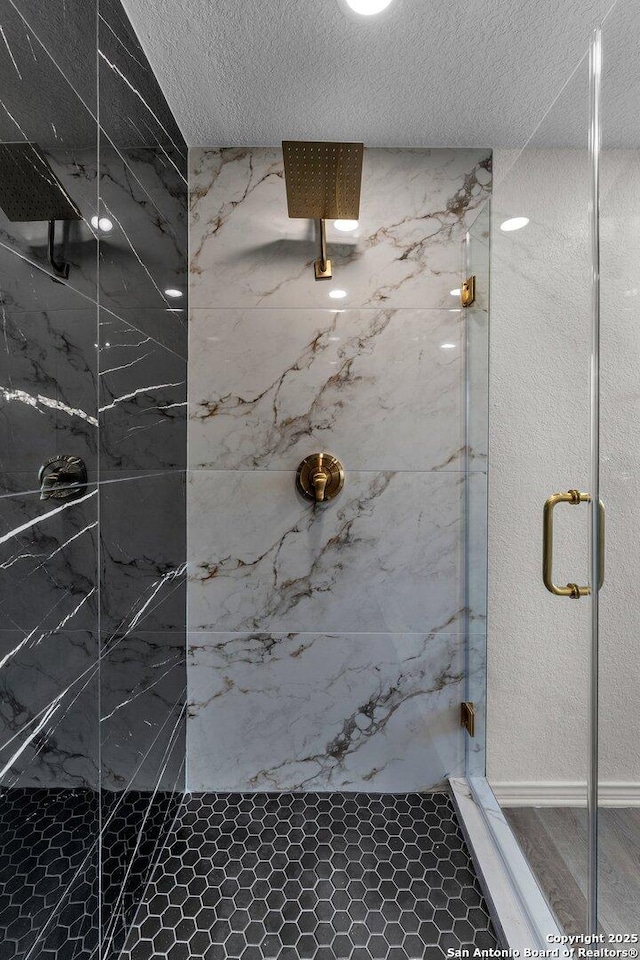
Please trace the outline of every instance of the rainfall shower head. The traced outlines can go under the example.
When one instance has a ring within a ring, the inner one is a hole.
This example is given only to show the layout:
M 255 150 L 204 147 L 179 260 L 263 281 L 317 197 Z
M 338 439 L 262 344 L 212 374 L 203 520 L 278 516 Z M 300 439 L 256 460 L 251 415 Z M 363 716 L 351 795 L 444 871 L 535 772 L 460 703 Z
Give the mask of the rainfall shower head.
M 55 242 L 55 225 L 57 220 L 82 220 L 81 213 L 56 176 L 39 146 L 32 142 L 16 142 L 12 143 L 0 143 L 0 206 L 11 222 L 31 222 L 48 221 L 48 260 L 55 274 L 65 279 L 69 276 L 69 265 L 64 260 L 57 260 L 54 254 Z
M 359 215 L 363 157 L 363 143 L 331 142 L 282 141 L 289 218 L 314 219 L 319 222 L 320 246 L 320 258 L 314 263 L 316 280 L 329 279 L 333 276 L 331 262 L 326 255 L 325 219 L 357 220 Z
M 59 181 L 38 145 L 31 142 L 0 143 L 0 205 L 10 222 L 21 222 L 69 220 L 81 220 L 82 215 Z
M 358 219 L 359 214 L 363 156 L 363 143 L 282 141 L 289 217 L 309 219 Z

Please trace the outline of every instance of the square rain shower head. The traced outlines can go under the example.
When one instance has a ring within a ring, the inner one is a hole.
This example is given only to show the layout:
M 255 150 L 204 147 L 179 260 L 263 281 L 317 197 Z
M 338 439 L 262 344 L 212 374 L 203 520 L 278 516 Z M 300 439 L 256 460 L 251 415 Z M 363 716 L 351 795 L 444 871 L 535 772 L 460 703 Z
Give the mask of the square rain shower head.
M 362 143 L 282 141 L 289 218 L 322 220 L 327 219 L 342 219 L 357 220 L 359 215 L 361 184 L 364 147 Z
M 19 222 L 70 220 L 81 220 L 82 215 L 61 184 L 38 145 L 31 142 L 0 143 L 0 206 L 10 221 Z

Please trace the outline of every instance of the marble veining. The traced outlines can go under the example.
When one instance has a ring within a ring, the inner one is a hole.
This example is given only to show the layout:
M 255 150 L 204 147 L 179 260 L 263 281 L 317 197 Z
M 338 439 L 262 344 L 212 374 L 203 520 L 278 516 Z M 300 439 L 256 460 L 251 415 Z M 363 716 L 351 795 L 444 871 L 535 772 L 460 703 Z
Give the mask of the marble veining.
M 97 503 L 96 488 L 91 489 L 79 500 L 60 505 L 58 501 L 40 501 L 39 494 L 24 494 L 0 499 L 0 561 L 4 586 L 0 607 L 0 618 L 4 629 L 22 629 L 31 644 L 60 630 L 92 629 L 96 608 L 95 588 L 97 581 L 96 556 L 96 525 Z
M 61 631 L 46 633 L 32 631 L 26 635 L 18 631 L 0 630 L 0 748 L 8 745 L 24 727 L 34 722 L 62 696 L 66 694 L 70 686 L 83 676 L 88 676 L 97 662 L 97 641 L 90 630 Z
M 192 310 L 190 376 L 190 466 L 196 469 L 294 469 L 310 450 L 328 448 L 354 470 L 461 470 L 464 441 L 461 377 L 462 352 L 460 311 L 375 309 L 367 310 L 260 309 L 224 310 Z
M 418 632 L 455 623 L 461 612 L 461 476 L 453 474 L 376 472 L 350 474 L 341 498 L 324 508 L 314 508 L 295 494 L 295 472 L 255 471 L 192 471 L 189 483 L 190 515 L 203 519 L 190 527 L 189 620 L 190 630 L 223 631 L 306 631 L 311 624 L 322 624 L 325 630 L 351 632 Z
M 219 307 L 327 307 L 329 288 L 338 287 L 347 292 L 341 306 L 450 307 L 450 289 L 459 287 L 461 266 L 461 240 L 489 193 L 491 181 L 491 153 L 481 150 L 446 150 L 365 149 L 359 228 L 355 235 L 338 234 L 331 226 L 328 237 L 335 278 L 331 284 L 314 282 L 312 263 L 318 254 L 313 225 L 309 221 L 288 219 L 282 156 L 280 148 L 193 149 L 190 154 L 191 234 L 191 306 L 196 308 Z
M 0 749 L 0 781 L 3 787 L 47 787 L 52 785 L 95 789 L 98 784 L 98 682 L 97 665 L 91 668 L 56 696 L 47 707 L 22 726 Z
M 182 712 L 186 680 L 184 643 L 179 634 L 159 634 L 131 633 L 124 637 L 103 641 L 103 685 L 101 701 L 101 731 L 103 786 L 107 790 L 167 788 L 166 782 L 158 779 L 158 766 L 147 761 L 150 750 L 163 751 L 171 740 L 171 718 Z M 144 720 L 141 729 L 137 729 L 141 716 Z
M 314 223 L 288 219 L 282 158 L 280 148 L 203 148 L 190 151 L 191 258 L 189 388 L 188 779 L 197 790 L 326 789 L 420 790 L 462 770 L 462 741 L 455 704 L 460 701 L 464 629 L 484 633 L 484 611 L 467 609 L 463 581 L 463 516 L 468 498 L 477 503 L 484 482 L 467 488 L 468 475 L 487 469 L 474 411 L 470 429 L 465 394 L 467 363 L 480 371 L 483 315 L 472 334 L 475 352 L 468 354 L 469 320 L 455 295 L 463 276 L 466 236 L 491 192 L 491 154 L 483 150 L 365 149 L 361 210 L 357 231 L 346 235 L 327 225 L 334 280 L 316 284 L 311 266 L 318 253 Z M 297 496 L 293 482 L 299 461 L 317 449 L 330 451 L 346 464 L 346 485 L 338 501 L 315 509 Z
M 14 0 L 3 8 L 0 36 L 0 132 L 4 141 L 36 141 L 83 219 L 58 224 L 56 254 L 71 265 L 68 280 L 53 276 L 47 256 L 47 222 L 10 222 L 0 210 L 0 570 L 4 586 L 0 603 L 0 821 L 15 826 L 15 862 L 7 868 L 10 839 L 5 833 L 0 856 L 5 865 L 0 884 L 19 912 L 2 918 L 2 942 L 18 959 L 71 960 L 83 953 L 116 959 L 184 785 L 186 677 L 185 606 L 185 507 L 188 268 L 186 145 L 119 0 L 62 0 L 44 4 Z M 87 464 L 89 484 L 84 495 L 69 503 L 39 499 L 38 468 L 55 454 L 79 455 Z M 50 805 L 57 810 L 42 837 L 33 828 Z M 64 808 L 78 815 L 64 844 L 54 842 L 68 825 Z M 29 892 L 16 904 L 16 877 Z M 179 288 L 183 298 L 169 298 L 168 288 Z M 84 820 L 89 804 L 95 817 Z
M 131 149 L 115 148 L 109 144 L 100 148 L 100 216 L 109 218 L 113 229 L 100 235 L 100 305 L 117 313 L 121 310 L 160 308 L 170 309 L 178 305 L 164 294 L 166 288 L 176 287 L 186 293 L 187 261 L 187 199 L 184 179 L 166 151 L 156 147 Z
M 462 671 L 460 637 L 445 633 L 425 635 L 292 633 L 288 634 L 189 634 L 190 694 L 188 736 L 188 789 L 200 790 L 215 774 L 221 790 L 365 790 L 374 782 L 377 790 L 399 792 L 418 782 L 426 789 L 436 786 L 460 763 L 460 744 L 453 718 L 461 697 Z
M 0 488 L 4 493 L 37 488 L 38 469 L 53 453 L 71 451 L 85 460 L 90 480 L 94 480 L 97 447 L 96 372 L 96 310 L 71 309 L 21 313 L 6 304 L 0 308 Z
M 99 407 L 101 468 L 107 476 L 117 471 L 122 477 L 140 471 L 185 469 L 186 461 L 186 405 L 187 365 L 185 360 L 113 315 L 105 312 L 101 314 L 99 363 Z

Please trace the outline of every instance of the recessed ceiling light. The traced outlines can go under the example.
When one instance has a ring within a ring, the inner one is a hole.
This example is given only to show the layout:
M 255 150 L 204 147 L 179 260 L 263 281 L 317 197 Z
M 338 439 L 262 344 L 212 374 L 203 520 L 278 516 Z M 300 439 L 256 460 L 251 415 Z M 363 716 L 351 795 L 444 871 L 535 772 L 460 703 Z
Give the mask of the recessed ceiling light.
M 343 290 L 339 289 L 334 289 L 329 292 L 329 297 L 333 299 L 342 299 L 347 296 L 347 292 Z
M 447 342 L 442 344 L 441 345 L 441 349 L 447 349 L 445 350 L 455 349 L 456 345 L 455 343 Z
M 500 226 L 500 230 L 507 232 L 518 230 L 529 224 L 529 218 L 525 217 L 515 217 L 505 220 Z
M 349 232 L 353 231 L 357 229 L 359 224 L 357 220 L 345 220 L 339 219 L 334 221 L 334 227 L 338 230 L 344 232 Z
M 454 290 L 450 290 L 450 295 L 453 296 L 460 297 L 461 293 L 461 289 L 452 289 Z
M 164 292 L 167 297 L 174 298 L 179 298 L 183 296 L 183 292 L 181 290 L 174 288 L 167 288 Z
M 356 13 L 363 16 L 369 16 L 379 14 L 389 6 L 392 0 L 346 0 L 349 7 Z
M 103 232 L 110 232 L 113 228 L 113 224 L 108 218 L 104 217 L 99 217 L 95 216 L 91 218 L 91 224 L 94 229 L 98 229 Z

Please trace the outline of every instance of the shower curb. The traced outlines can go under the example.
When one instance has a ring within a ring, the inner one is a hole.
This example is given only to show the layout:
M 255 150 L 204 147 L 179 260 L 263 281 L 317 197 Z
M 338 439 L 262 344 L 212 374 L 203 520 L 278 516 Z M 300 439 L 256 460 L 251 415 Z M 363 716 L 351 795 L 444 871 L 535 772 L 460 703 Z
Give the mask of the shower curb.
M 547 950 L 558 947 L 558 957 L 571 957 L 571 951 L 560 944 L 564 934 L 539 887 L 534 875 L 517 842 L 485 778 L 450 778 L 449 783 L 453 802 L 497 933 L 505 949 L 518 952 L 521 957 L 525 950 Z

